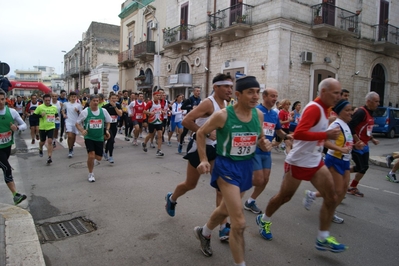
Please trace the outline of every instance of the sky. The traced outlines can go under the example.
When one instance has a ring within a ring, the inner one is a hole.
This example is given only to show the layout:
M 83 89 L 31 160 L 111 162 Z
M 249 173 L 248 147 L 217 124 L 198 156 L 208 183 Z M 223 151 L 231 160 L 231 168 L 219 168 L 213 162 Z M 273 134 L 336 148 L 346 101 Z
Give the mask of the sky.
M 62 50 L 69 52 L 82 38 L 82 33 L 88 29 L 92 21 L 116 25 L 120 25 L 120 19 L 118 16 L 121 11 L 121 6 L 124 1 L 112 0 L 70 0 L 66 1 L 52 0 L 21 0 L 19 1 L 1 1 L 0 37 L 0 61 L 7 63 L 10 67 L 10 71 L 8 75 L 15 75 L 14 70 L 33 70 L 36 65 L 54 67 L 57 74 L 62 74 L 63 70 L 63 61 L 64 54 Z

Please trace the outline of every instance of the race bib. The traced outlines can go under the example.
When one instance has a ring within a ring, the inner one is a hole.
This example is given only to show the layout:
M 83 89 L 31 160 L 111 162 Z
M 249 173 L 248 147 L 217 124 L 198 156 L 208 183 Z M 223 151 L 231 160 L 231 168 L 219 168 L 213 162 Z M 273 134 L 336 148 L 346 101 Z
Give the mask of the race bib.
M 257 141 L 257 134 L 249 133 L 232 133 L 232 144 L 230 154 L 236 156 L 246 156 L 251 154 L 255 152 Z
M 264 122 L 263 123 L 263 131 L 265 136 L 268 136 L 273 137 L 275 133 L 275 125 L 274 123 Z
M 55 115 L 51 114 L 47 114 L 49 115 L 46 115 L 47 122 L 51 123 L 55 123 Z
M 102 127 L 102 120 L 100 119 L 93 119 L 89 121 L 89 128 L 92 129 L 101 129 Z
M 136 113 L 136 119 L 143 119 L 143 114 L 141 113 Z
M 4 144 L 9 143 L 12 139 L 12 133 L 13 132 L 10 131 L 6 132 L 0 133 L 0 144 Z
M 111 123 L 116 123 L 117 121 L 118 116 L 116 115 L 111 115 Z
M 300 117 L 296 117 L 295 119 L 295 123 L 298 124 L 300 119 Z
M 372 133 L 373 125 L 368 125 L 367 128 L 367 133 L 366 131 L 367 135 L 367 136 L 371 137 L 372 135 Z

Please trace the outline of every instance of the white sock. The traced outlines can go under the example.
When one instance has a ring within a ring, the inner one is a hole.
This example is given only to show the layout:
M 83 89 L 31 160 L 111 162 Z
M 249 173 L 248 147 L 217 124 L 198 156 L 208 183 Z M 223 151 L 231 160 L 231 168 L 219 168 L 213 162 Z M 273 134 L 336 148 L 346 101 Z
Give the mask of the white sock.
M 206 224 L 203 226 L 202 235 L 208 238 L 211 236 L 212 232 L 212 230 L 210 230 L 207 226 L 207 224 Z
M 316 199 L 316 192 L 310 191 L 309 194 L 309 196 L 313 198 L 314 199 Z
M 266 222 L 270 222 L 270 217 L 266 216 L 266 214 L 263 214 L 262 216 L 262 220 Z
M 318 240 L 323 241 L 328 237 L 329 237 L 329 231 L 320 231 L 319 229 L 318 234 Z
M 249 204 L 254 201 L 256 200 L 250 197 L 247 201 L 248 205 Z
M 245 261 L 244 261 L 240 263 L 234 263 L 234 265 L 239 266 L 246 266 Z
M 172 198 L 172 194 L 169 198 L 169 199 L 172 203 L 176 203 Z
M 389 174 L 394 174 L 394 172 L 392 171 L 390 171 Z

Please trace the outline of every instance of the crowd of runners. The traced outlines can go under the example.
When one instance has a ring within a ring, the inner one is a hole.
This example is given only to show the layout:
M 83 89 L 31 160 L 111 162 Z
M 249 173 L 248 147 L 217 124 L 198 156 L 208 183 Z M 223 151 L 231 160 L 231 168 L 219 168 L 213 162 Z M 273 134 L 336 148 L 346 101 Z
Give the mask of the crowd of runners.
M 253 222 L 259 225 L 259 235 L 267 240 L 272 240 L 271 217 L 280 207 L 291 199 L 302 181 L 310 181 L 317 191 L 306 190 L 303 205 L 308 210 L 317 197 L 323 198 L 315 249 L 338 253 L 347 250 L 347 246 L 338 242 L 330 233 L 330 222 L 341 223 L 345 221 L 334 213 L 346 194 L 363 197 L 357 186 L 368 169 L 369 143 L 378 144 L 372 135 L 373 120 L 372 113 L 379 104 L 379 95 L 374 92 L 367 93 L 365 105 L 354 111 L 349 101 L 349 91 L 342 89 L 340 82 L 332 78 L 325 79 L 319 85 L 319 96 L 301 109 L 301 103 L 297 100 L 291 107 L 291 102 L 285 99 L 278 102 L 278 91 L 273 88 L 267 88 L 260 92 L 260 85 L 254 76 L 248 76 L 236 80 L 235 91 L 233 87 L 233 78 L 227 74 L 218 74 L 213 79 L 212 94 L 204 100 L 200 98 L 201 88 L 195 87 L 191 96 L 185 100 L 183 94 L 170 101 L 162 88 L 154 90 L 151 100 L 144 100 L 144 93 L 130 93 L 126 90 L 119 93 L 111 93 L 107 100 L 102 94 L 80 95 L 71 91 L 67 97 L 66 92 L 47 94 L 40 97 L 33 95 L 25 101 L 19 96 L 12 106 L 6 105 L 6 94 L 0 90 L 0 115 L 2 119 L 0 125 L 0 159 L 5 181 L 13 195 L 15 205 L 27 198 L 17 192 L 8 160 L 15 133 L 27 129 L 26 119 L 28 121 L 32 145 L 38 141 L 39 156 L 43 157 L 45 144 L 47 148 L 47 165 L 53 164 L 52 153 L 58 142 L 66 141 L 68 146 L 68 159 L 73 157 L 76 138 L 79 134 L 84 137 L 87 154 L 88 182 L 95 182 L 94 167 L 102 159 L 114 164 L 114 145 L 117 134 L 124 134 L 124 140 L 142 148 L 143 152 L 148 152 L 148 146 L 155 149 L 155 156 L 164 157 L 162 145 L 171 146 L 175 135 L 177 152 L 183 154 L 183 144 L 187 141 L 187 149 L 183 158 L 187 160 L 186 179 L 165 195 L 167 215 L 176 216 L 177 200 L 186 193 L 195 188 L 202 174 L 211 174 L 211 186 L 215 188 L 216 207 L 204 225 L 195 227 L 193 232 L 200 243 L 200 249 L 205 256 L 212 256 L 211 239 L 212 230 L 219 226 L 219 240 L 229 242 L 235 265 L 245 265 L 244 255 L 244 232 L 246 225 L 243 209 L 256 214 Z M 272 162 L 271 152 L 273 148 L 284 151 L 286 155 L 283 181 L 279 192 L 271 198 L 263 213 L 255 201 L 265 189 L 270 177 Z M 387 176 L 396 183 L 395 171 L 399 168 L 398 163 Z M 242 203 L 244 192 L 254 187 L 252 194 Z M 390 165 L 394 158 L 388 157 L 386 162 Z M 350 173 L 356 173 L 354 178 L 350 183 Z M 232 97 L 237 100 L 231 105 Z M 351 158 L 356 165 L 350 165 Z

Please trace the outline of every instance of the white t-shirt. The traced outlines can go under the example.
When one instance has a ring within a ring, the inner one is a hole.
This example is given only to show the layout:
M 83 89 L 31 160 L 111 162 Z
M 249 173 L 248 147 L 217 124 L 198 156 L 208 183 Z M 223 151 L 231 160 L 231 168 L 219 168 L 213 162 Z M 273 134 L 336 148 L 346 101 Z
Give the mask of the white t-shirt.
M 65 121 L 65 122 L 71 125 L 75 125 L 80 113 L 82 112 L 82 108 L 81 104 L 77 103 L 78 102 L 73 103 L 69 102 L 67 102 L 63 104 L 63 111 L 64 109 L 67 117 Z M 75 111 L 78 110 L 79 112 Z

